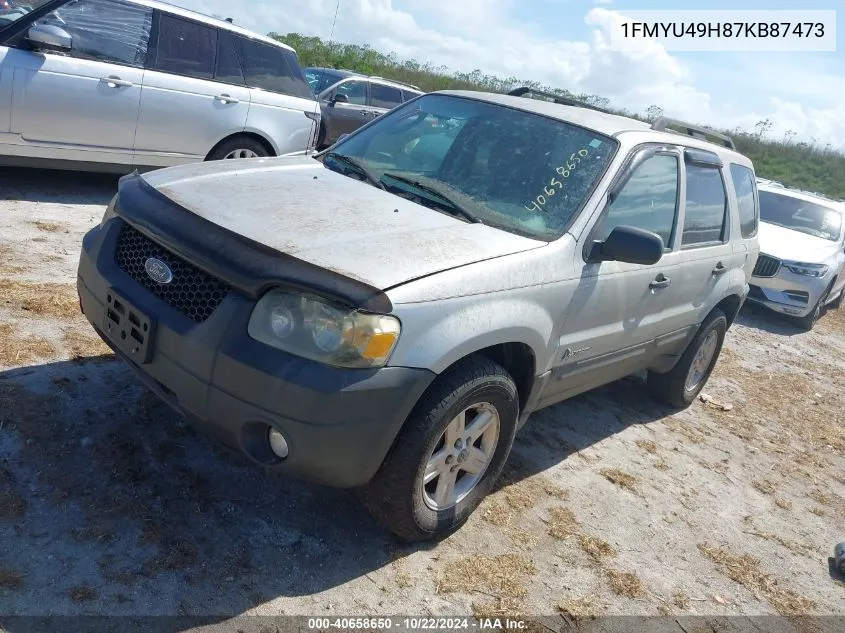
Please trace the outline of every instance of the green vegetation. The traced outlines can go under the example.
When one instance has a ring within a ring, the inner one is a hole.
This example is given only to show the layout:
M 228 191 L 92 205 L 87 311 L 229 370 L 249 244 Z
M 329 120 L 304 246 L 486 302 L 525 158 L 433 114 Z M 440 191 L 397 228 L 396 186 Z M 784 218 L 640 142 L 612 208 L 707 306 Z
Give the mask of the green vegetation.
M 615 112 L 645 120 L 650 120 L 662 114 L 662 108 L 654 105 L 641 115 L 613 107 L 607 98 L 595 95 L 579 94 L 514 77 L 502 78 L 486 74 L 479 70 L 469 73 L 453 72 L 445 67 L 400 58 L 394 53 L 386 54 L 364 46 L 325 41 L 317 37 L 309 37 L 295 33 L 281 35 L 271 32 L 270 36 L 291 45 L 297 52 L 302 66 L 320 66 L 347 69 L 415 85 L 426 91 L 449 89 L 465 89 L 495 92 L 506 92 L 516 86 L 525 86 L 579 99 Z M 794 133 L 787 132 L 782 140 L 773 140 L 768 137 L 773 122 L 766 120 L 758 123 L 753 131 L 735 129 L 727 132 L 732 136 L 739 150 L 753 160 L 758 176 L 779 181 L 789 186 L 823 193 L 835 199 L 845 199 L 845 155 L 827 146 L 793 141 Z

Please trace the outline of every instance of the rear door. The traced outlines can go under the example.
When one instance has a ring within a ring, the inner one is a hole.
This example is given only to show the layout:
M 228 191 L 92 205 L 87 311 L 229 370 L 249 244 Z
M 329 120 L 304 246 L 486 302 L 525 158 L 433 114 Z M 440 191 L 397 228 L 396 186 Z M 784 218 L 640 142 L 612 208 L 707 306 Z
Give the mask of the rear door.
M 295 53 L 289 49 L 236 35 L 245 80 L 250 89 L 251 105 L 246 125 L 246 130 L 256 133 L 270 141 L 277 155 L 306 151 L 312 144 L 315 138 L 319 119 L 319 104 L 302 72 Z
M 146 7 L 117 0 L 78 0 L 64 5 L 36 20 L 33 24 L 54 26 L 63 30 L 73 39 L 69 54 L 32 50 L 25 40 L 25 30 L 11 39 L 0 64 L 3 88 L 11 91 L 11 115 L 8 119 L 10 138 L 21 154 L 87 161 L 130 163 L 141 90 L 141 83 L 151 29 L 153 11 Z
M 735 248 L 730 236 L 739 234 L 740 229 L 738 217 L 734 219 L 729 199 L 724 165 L 716 153 L 687 148 L 684 152 L 684 197 L 682 206 L 679 260 L 680 265 L 676 274 L 678 284 L 673 283 L 667 298 L 663 329 L 668 332 L 696 326 L 721 298 L 728 295 L 732 286 L 744 287 L 746 277 L 743 269 L 747 260 L 747 247 Z
M 250 92 L 244 84 L 236 53 L 227 33 L 219 33 L 217 28 L 164 12 L 157 12 L 157 38 L 153 58 L 144 78 L 135 144 L 135 163 L 139 165 L 166 165 L 203 159 L 220 140 L 244 129 L 250 105 Z

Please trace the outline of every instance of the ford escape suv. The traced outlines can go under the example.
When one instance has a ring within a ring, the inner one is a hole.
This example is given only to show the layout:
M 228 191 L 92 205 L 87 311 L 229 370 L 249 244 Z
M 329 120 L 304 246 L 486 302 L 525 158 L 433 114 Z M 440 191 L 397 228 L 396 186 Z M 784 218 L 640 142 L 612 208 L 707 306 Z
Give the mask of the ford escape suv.
M 752 163 L 733 149 L 730 139 L 664 119 L 652 125 L 580 106 L 575 102 L 472 92 L 440 92 L 421 96 L 363 127 L 321 155 L 187 165 L 124 178 L 100 225 L 85 235 L 77 278 L 82 310 L 97 331 L 154 392 L 196 424 L 267 469 L 334 486 L 359 488 L 366 506 L 379 521 L 406 540 L 438 538 L 459 526 L 492 488 L 510 452 L 515 433 L 532 412 L 627 375 L 648 370 L 648 389 L 660 400 L 678 408 L 690 404 L 705 384 L 718 358 L 725 333 L 745 300 L 757 254 L 758 205 Z
M 279 155 L 306 151 L 315 145 L 321 110 L 290 47 L 232 24 L 153 0 L 33 0 L 15 10 L 0 11 L 0 157 L 4 163 L 122 172 L 207 160 Z

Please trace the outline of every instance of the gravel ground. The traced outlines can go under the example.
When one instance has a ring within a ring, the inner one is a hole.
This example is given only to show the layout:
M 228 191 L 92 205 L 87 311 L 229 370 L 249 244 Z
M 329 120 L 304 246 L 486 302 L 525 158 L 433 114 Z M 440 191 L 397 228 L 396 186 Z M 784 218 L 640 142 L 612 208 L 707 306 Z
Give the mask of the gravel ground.
M 683 412 L 672 412 L 648 400 L 638 379 L 628 379 L 537 413 L 517 439 L 503 482 L 463 529 L 439 544 L 419 547 L 399 543 L 376 528 L 351 494 L 271 477 L 202 439 L 146 390 L 96 338 L 78 312 L 73 284 L 81 236 L 99 220 L 117 184 L 111 176 L 3 169 L 0 182 L 0 616 L 85 614 L 234 616 L 242 614 L 376 615 L 517 614 L 553 616 L 565 624 L 593 615 L 845 615 L 844 585 L 828 565 L 834 544 L 845 539 L 845 389 L 845 310 L 828 313 L 813 333 L 801 333 L 787 319 L 746 307 L 728 336 L 725 350 L 703 400 Z

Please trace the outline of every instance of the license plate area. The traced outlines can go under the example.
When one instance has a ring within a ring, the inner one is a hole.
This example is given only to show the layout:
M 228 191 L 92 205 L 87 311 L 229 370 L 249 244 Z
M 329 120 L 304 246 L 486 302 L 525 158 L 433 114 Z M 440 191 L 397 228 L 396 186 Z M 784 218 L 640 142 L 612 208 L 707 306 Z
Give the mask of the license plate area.
M 148 317 L 121 296 L 110 289 L 108 293 L 103 324 L 105 333 L 119 350 L 140 364 L 147 363 L 151 360 L 153 347 L 152 343 L 154 335 L 154 321 Z

